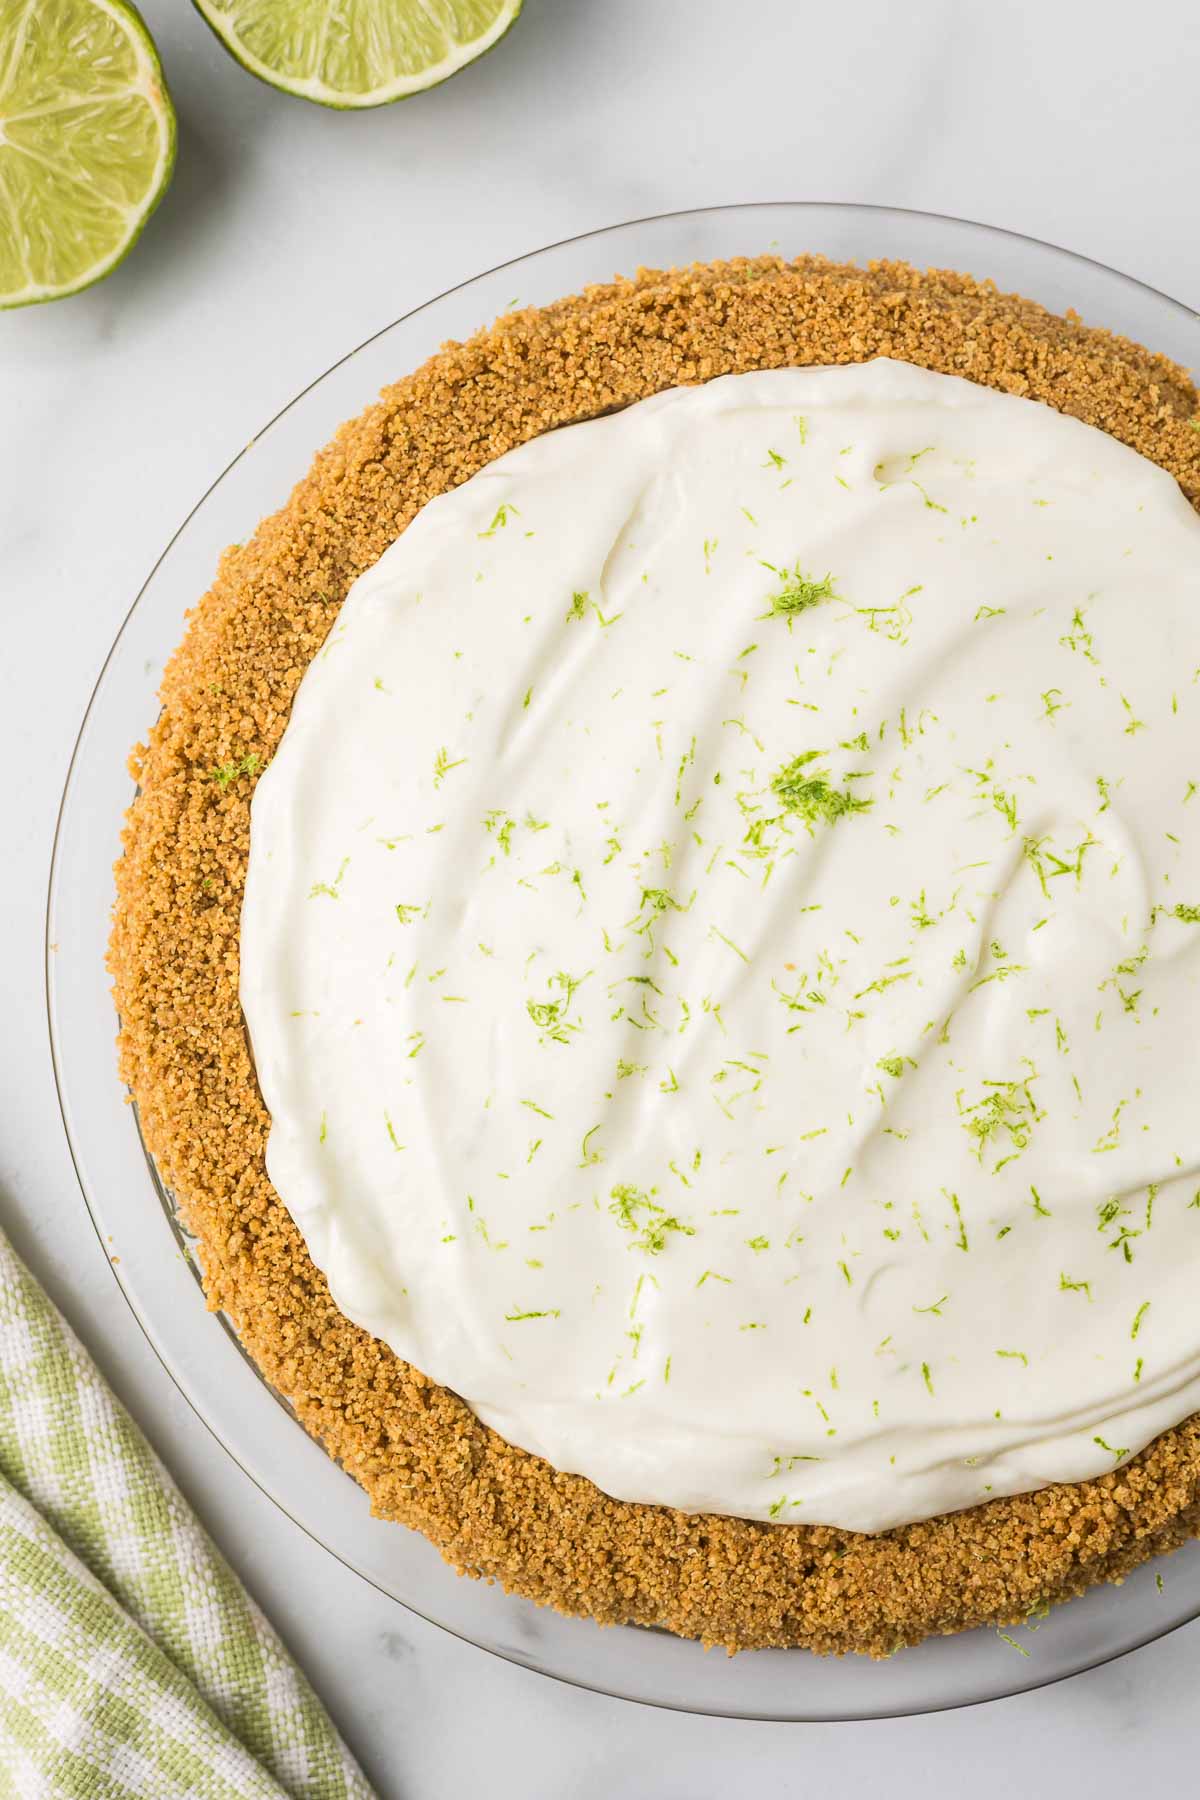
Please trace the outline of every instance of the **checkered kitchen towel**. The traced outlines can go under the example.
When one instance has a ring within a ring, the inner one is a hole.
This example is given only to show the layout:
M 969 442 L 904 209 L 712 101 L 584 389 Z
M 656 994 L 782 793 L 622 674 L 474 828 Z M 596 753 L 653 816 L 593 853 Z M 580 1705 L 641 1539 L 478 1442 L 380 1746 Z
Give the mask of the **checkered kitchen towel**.
M 0 1797 L 25 1800 L 372 1800 L 371 1790 L 282 1643 L 215 1549 L 173 1483 L 74 1335 L 0 1233 Z

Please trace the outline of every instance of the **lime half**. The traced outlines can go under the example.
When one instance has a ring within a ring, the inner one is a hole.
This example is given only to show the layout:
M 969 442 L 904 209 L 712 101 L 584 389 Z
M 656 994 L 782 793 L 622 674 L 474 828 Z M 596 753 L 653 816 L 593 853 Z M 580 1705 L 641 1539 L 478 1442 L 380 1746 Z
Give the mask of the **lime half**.
M 438 84 L 492 47 L 506 33 L 520 11 L 522 0 L 193 0 L 199 11 L 237 60 L 253 74 L 282 91 L 338 109 L 371 107 L 398 100 Z
M 0 0 L 0 307 L 14 307 L 58 298 L 78 291 L 108 274 L 130 249 L 170 180 L 175 154 L 175 118 L 153 41 L 136 10 L 124 0 Z

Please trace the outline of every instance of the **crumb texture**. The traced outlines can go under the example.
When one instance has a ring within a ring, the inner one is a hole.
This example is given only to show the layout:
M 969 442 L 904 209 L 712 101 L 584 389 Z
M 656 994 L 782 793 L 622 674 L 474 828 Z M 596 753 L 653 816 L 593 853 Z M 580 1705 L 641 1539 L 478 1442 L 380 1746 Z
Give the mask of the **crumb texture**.
M 510 315 L 465 344 L 450 344 L 337 433 L 282 509 L 224 557 L 163 677 L 161 717 L 130 763 L 140 788 L 126 823 L 110 949 L 122 1074 L 136 1101 L 146 1141 L 200 1246 L 210 1307 L 227 1311 L 268 1380 L 290 1400 L 302 1422 L 367 1490 L 376 1513 L 424 1532 L 453 1566 L 568 1613 L 662 1627 L 731 1649 L 788 1645 L 882 1656 L 931 1634 L 1016 1621 L 1180 1545 L 1200 1529 L 1200 1420 L 1193 1417 L 1104 1478 L 995 1502 L 872 1537 L 817 1526 L 776 1526 L 619 1502 L 490 1433 L 463 1403 L 341 1316 L 264 1169 L 267 1117 L 256 1083 L 238 999 L 239 923 L 254 782 L 279 742 L 299 680 L 334 623 L 342 598 L 426 503 L 535 434 L 635 402 L 665 388 L 746 370 L 894 357 L 1043 402 L 1111 434 L 1168 470 L 1200 511 L 1200 413 L 1186 373 L 1141 347 L 955 273 L 768 258 L 639 275 L 543 309 Z

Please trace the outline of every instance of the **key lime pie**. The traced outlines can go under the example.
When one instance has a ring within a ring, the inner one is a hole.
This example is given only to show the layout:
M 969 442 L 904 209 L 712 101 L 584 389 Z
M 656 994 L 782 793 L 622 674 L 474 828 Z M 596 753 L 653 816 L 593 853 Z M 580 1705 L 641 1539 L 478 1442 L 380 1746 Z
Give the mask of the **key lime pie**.
M 424 1531 L 456 1566 L 569 1612 L 662 1626 L 718 1644 L 887 1652 L 931 1633 L 1020 1618 L 1186 1540 L 1200 1515 L 1200 1343 L 1190 1285 L 1200 1252 L 1200 1142 L 1188 1054 L 1200 1008 L 1200 432 L 1187 376 L 1151 353 L 955 275 L 766 260 L 653 275 L 514 318 L 436 357 L 340 433 L 283 510 L 227 556 L 170 669 L 127 830 L 112 945 L 124 1067 L 150 1145 L 200 1245 L 207 1286 L 271 1381 L 386 1515 Z

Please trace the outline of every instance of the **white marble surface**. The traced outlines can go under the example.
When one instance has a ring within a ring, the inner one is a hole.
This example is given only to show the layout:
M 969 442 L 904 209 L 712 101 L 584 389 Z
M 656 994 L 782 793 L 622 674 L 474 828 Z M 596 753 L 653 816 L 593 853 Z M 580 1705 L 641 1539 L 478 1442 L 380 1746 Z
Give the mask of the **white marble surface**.
M 779 1796 L 913 1794 L 964 1779 L 981 1799 L 1075 1782 L 1099 1796 L 1174 1781 L 1191 1763 L 1199 1624 L 1118 1663 L 1036 1695 L 952 1715 L 866 1726 L 778 1727 L 670 1716 L 569 1690 L 486 1657 L 405 1614 L 305 1538 L 202 1433 L 133 1322 L 85 1217 L 59 1122 L 46 1042 L 40 962 L 43 892 L 57 800 L 78 719 L 114 631 L 162 544 L 211 477 L 283 402 L 346 349 L 413 304 L 488 265 L 569 233 L 667 208 L 758 198 L 862 199 L 961 214 L 1060 241 L 1200 305 L 1198 78 L 1200 47 L 1186 0 L 1098 1 L 865 1 L 820 10 L 781 0 L 725 7 L 703 0 L 535 0 L 507 44 L 445 89 L 379 115 L 341 116 L 278 97 L 237 70 L 181 0 L 142 0 L 180 109 L 180 164 L 173 189 L 134 257 L 108 282 L 80 299 L 0 319 L 0 598 L 7 637 L 0 665 L 0 732 L 8 861 L 0 893 L 7 951 L 0 1036 L 0 1218 L 93 1350 L 222 1545 L 304 1662 L 385 1799 L 448 1800 L 484 1786 L 500 1800 L 601 1795 L 697 1800 L 755 1786 Z

